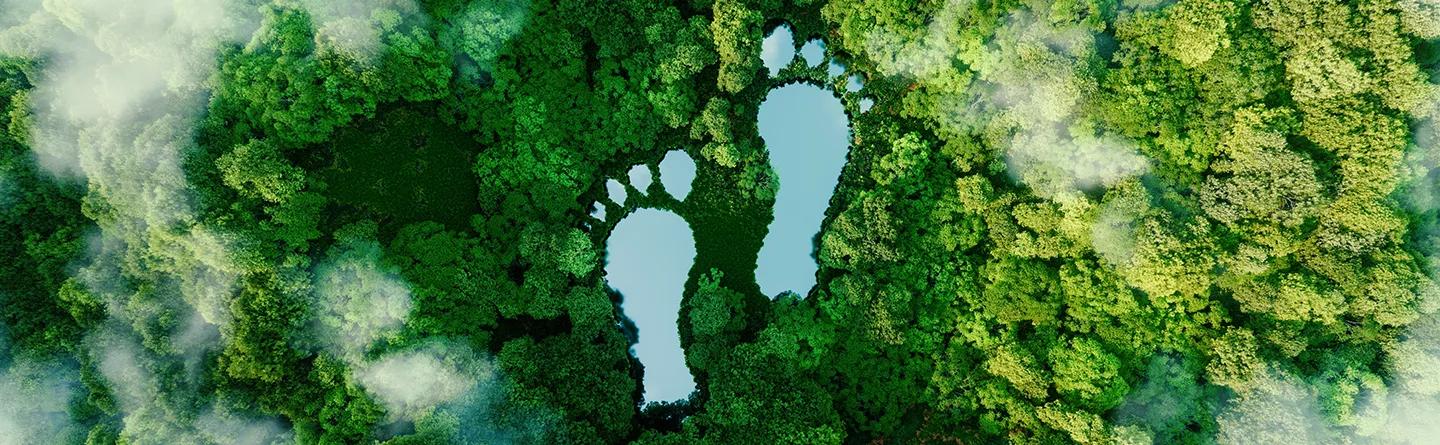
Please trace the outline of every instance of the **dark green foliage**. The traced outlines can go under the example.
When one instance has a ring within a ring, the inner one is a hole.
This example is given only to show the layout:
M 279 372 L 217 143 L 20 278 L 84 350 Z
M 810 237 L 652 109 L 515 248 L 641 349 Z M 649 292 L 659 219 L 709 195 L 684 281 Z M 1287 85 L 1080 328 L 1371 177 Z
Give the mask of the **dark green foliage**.
M 1439 28 L 1430 8 L 1412 1 L 1180 1 L 618 0 L 382 1 L 362 2 L 358 15 L 339 20 L 305 2 L 262 2 L 254 38 L 221 47 L 192 146 L 177 147 L 184 178 L 163 178 L 188 192 L 173 222 L 127 216 L 137 199 L 75 169 L 47 165 L 36 133 L 40 73 L 62 59 L 0 59 L 0 393 L 17 363 L 44 359 L 78 371 L 68 407 L 76 443 L 206 443 L 214 419 L 257 419 L 298 443 L 926 443 L 1225 443 L 1249 440 L 1385 442 L 1392 401 L 1432 400 L 1437 391 L 1440 218 L 1434 121 Z M 776 178 L 754 118 L 768 90 L 790 82 L 842 85 L 819 68 L 793 64 L 772 76 L 761 66 L 762 33 L 784 22 L 864 81 L 863 90 L 840 92 L 852 121 L 850 154 L 815 244 L 819 283 L 803 295 L 763 296 L 755 281 L 756 258 L 772 218 Z M 677 317 L 685 357 L 699 387 L 691 399 L 642 407 L 633 332 L 603 271 L 608 230 L 637 206 L 671 209 L 692 225 L 697 253 Z M 627 203 L 605 202 L 605 181 L 679 149 L 698 161 L 694 189 L 683 202 L 653 186 Z M 405 373 L 405 383 L 446 376 L 397 408 L 382 362 L 434 346 L 465 357 L 463 369 Z M 346 26 L 372 32 L 373 51 L 355 50 L 332 34 Z M 394 317 L 367 318 L 366 308 L 393 301 Z M 452 383 L 466 395 L 426 405 Z M 333 331 L 364 338 L 339 349 Z M 586 214 L 597 201 L 608 207 L 604 220 Z M 129 188 L 163 195 L 143 180 Z
M 456 229 L 466 227 L 475 209 L 476 181 L 467 168 L 476 145 L 472 139 L 437 116 L 433 107 L 416 106 L 381 112 L 376 118 L 359 120 L 352 126 L 338 132 L 330 143 L 334 154 L 333 164 L 317 173 L 329 186 L 328 195 L 336 202 L 371 210 L 389 223 L 401 225 L 421 221 L 438 221 Z

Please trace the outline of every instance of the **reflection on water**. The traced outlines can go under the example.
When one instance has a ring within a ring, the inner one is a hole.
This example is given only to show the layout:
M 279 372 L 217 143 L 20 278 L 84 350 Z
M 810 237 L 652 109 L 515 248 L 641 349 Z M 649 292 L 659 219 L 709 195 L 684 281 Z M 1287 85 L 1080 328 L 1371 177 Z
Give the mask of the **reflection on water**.
M 677 200 L 684 200 L 690 191 L 692 183 L 696 175 L 696 163 L 683 151 L 675 150 L 668 153 L 659 165 L 661 182 L 665 189 Z
M 806 66 L 816 66 L 824 59 L 824 44 L 821 40 L 813 39 L 806 42 L 799 52 L 804 61 Z
M 813 238 L 819 229 L 846 157 L 849 133 L 848 122 L 840 101 L 832 93 L 810 85 L 793 84 L 772 91 L 759 109 L 759 130 L 769 152 L 771 162 L 780 182 L 774 210 L 775 217 L 759 255 L 756 278 L 762 291 L 773 297 L 785 291 L 793 291 L 804 296 L 815 283 L 816 263 L 813 256 Z
M 669 211 L 650 209 L 640 209 L 624 218 L 613 230 L 608 240 L 606 272 L 609 285 L 623 295 L 622 309 L 638 328 L 639 340 L 633 349 L 645 369 L 643 384 L 645 401 L 671 401 L 686 398 L 696 387 L 685 361 L 678 334 L 677 321 L 684 284 L 696 253 L 690 228 L 684 220 Z
M 762 62 L 771 75 L 775 75 L 794 58 L 795 53 L 793 34 L 788 25 L 780 25 L 762 43 Z

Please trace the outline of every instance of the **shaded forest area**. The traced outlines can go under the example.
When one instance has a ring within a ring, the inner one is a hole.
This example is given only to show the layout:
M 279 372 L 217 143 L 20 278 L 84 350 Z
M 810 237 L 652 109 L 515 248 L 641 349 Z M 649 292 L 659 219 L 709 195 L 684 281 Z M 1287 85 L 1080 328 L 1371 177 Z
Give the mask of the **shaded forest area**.
M 882 443 L 1421 443 L 1440 434 L 1432 419 L 1440 410 L 1440 249 L 1437 133 L 1440 6 L 1425 0 L 679 0 L 355 0 L 226 0 L 105 2 L 0 0 L 0 292 L 0 443 L 168 444 L 381 443 L 877 444 Z M 628 351 L 637 338 L 603 272 L 605 235 L 633 206 L 590 217 L 609 179 L 660 160 L 671 149 L 682 149 L 698 163 L 694 190 L 683 202 L 655 193 L 643 204 L 673 210 L 693 226 L 697 251 L 679 313 L 681 341 L 698 389 L 688 400 L 641 406 L 644 368 Z M 853 129 L 849 158 L 817 239 L 818 285 L 806 295 L 764 296 L 754 281 L 755 259 L 770 220 L 777 182 L 754 119 L 768 91 L 790 82 L 838 86 L 853 74 L 864 78 L 863 89 L 842 95 Z M 844 74 L 793 64 L 772 75 L 761 65 L 761 41 L 783 23 L 802 41 L 821 38 Z

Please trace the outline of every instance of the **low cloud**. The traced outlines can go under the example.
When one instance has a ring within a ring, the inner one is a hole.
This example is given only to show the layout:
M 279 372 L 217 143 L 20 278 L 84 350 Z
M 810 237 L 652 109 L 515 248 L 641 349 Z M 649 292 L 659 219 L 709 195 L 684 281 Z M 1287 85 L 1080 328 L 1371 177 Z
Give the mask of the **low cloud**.
M 443 404 L 452 402 L 471 392 L 488 390 L 495 382 L 495 372 L 492 364 L 461 348 L 432 345 L 413 350 L 393 353 L 357 367 L 355 372 L 356 378 L 364 387 L 386 406 L 392 416 L 414 419 L 430 413 Z
M 1180 357 L 1158 355 L 1151 359 L 1143 379 L 1126 397 L 1123 403 L 1114 411 L 1113 422 L 1118 425 L 1135 425 L 1143 427 L 1160 443 L 1186 432 L 1188 424 L 1197 416 L 1205 416 L 1207 411 L 1203 388 L 1193 369 L 1187 369 L 1187 363 Z
M 1148 170 L 1148 161 L 1137 153 L 1128 142 L 1115 137 L 1071 136 L 1055 130 L 1059 123 L 1050 130 L 1033 129 L 1019 133 L 1013 139 L 1006 158 L 1012 176 L 1031 187 L 1035 194 L 1052 199 L 1075 196 L 1076 192 L 1100 189 L 1141 174 Z
M 997 31 L 997 44 L 993 44 L 986 53 L 995 66 L 990 72 L 981 72 L 981 78 L 993 85 L 988 101 L 997 107 L 998 114 L 992 117 L 991 125 L 999 124 L 1010 129 L 1012 136 L 1001 143 L 1006 145 L 1006 159 L 1012 176 L 1027 184 L 1040 196 L 1053 199 L 1072 197 L 1077 192 L 1109 186 L 1124 179 L 1140 175 L 1148 170 L 1148 161 L 1137 153 L 1132 142 L 1096 129 L 1082 115 L 1081 105 L 1094 90 L 1094 81 L 1080 72 L 1085 56 L 1093 51 L 1095 40 L 1093 33 L 1077 25 L 1055 26 L 1024 12 L 1011 14 L 1005 26 Z
M 274 445 L 294 443 L 293 434 L 276 419 L 253 418 L 215 410 L 211 410 L 199 416 L 195 423 L 198 430 L 204 438 L 218 445 Z
M 1440 436 L 1440 425 L 1434 421 L 1440 416 L 1440 377 L 1440 343 L 1440 317 L 1431 314 L 1412 324 L 1404 335 L 1386 349 L 1392 379 L 1385 393 L 1380 395 L 1386 400 L 1361 411 L 1357 414 L 1375 426 L 1362 432 L 1359 444 L 1407 444 L 1428 443 Z
M 555 419 L 550 411 L 532 406 L 526 407 L 508 405 L 504 397 L 506 386 L 512 384 L 501 377 L 498 368 L 491 359 L 463 345 L 442 340 L 433 340 L 421 345 L 389 354 L 354 366 L 355 380 L 386 407 L 390 422 L 414 422 L 419 430 L 456 444 L 508 444 L 522 439 L 541 441 Z
M 923 29 L 880 28 L 866 36 L 865 51 L 885 75 L 910 77 L 939 103 L 928 117 L 939 124 L 943 134 L 979 134 L 1003 151 L 1011 177 L 1031 187 L 1036 195 L 1057 201 L 1080 199 L 1079 193 L 1105 187 L 1148 171 L 1148 160 L 1140 155 L 1131 141 L 1104 132 L 1083 116 L 1083 103 L 1096 87 L 1095 80 L 1084 75 L 1084 66 L 1096 43 L 1094 32 L 1078 24 L 1055 24 L 1028 11 L 1013 12 L 983 49 L 963 57 L 955 28 L 962 26 L 971 3 L 966 0 L 947 0 Z M 973 70 L 979 82 L 972 84 L 958 80 L 962 66 Z
M 1431 314 L 1413 325 L 1395 342 L 1385 348 L 1386 366 L 1390 379 L 1385 380 L 1362 369 L 1341 372 L 1307 382 L 1296 376 L 1271 368 L 1248 385 L 1253 388 L 1240 393 L 1223 406 L 1216 419 L 1219 429 L 1216 442 L 1230 444 L 1349 443 L 1360 445 L 1427 444 L 1440 436 L 1440 426 L 1434 421 L 1440 414 L 1440 376 L 1434 372 L 1440 368 L 1440 319 Z
M 380 56 L 384 48 L 382 40 L 383 34 L 395 28 L 406 18 L 422 15 L 418 5 L 414 0 L 349 0 L 343 1 L 321 0 L 299 0 L 300 5 L 309 13 L 317 42 L 324 47 L 333 48 L 367 61 L 372 61 Z
M 0 359 L 0 445 L 15 445 L 58 442 L 77 439 L 81 433 L 72 423 L 69 414 L 69 405 L 80 387 L 78 372 L 74 367 L 51 361 L 39 361 L 26 358 L 20 358 L 10 363 Z M 4 332 L 0 330 L 0 350 L 5 348 Z
M 334 355 L 352 363 L 361 361 L 366 351 L 380 340 L 395 336 L 404 325 L 412 306 L 412 296 L 409 286 L 400 277 L 397 271 L 384 267 L 381 261 L 383 250 L 379 243 L 372 240 L 359 240 L 333 250 L 328 261 L 318 269 L 315 276 L 314 289 L 317 300 L 314 332 L 324 348 Z
M 1217 443 L 1233 445 L 1263 444 L 1333 443 L 1332 433 L 1328 430 L 1309 387 L 1294 377 L 1274 371 L 1261 376 L 1252 389 L 1235 397 L 1220 413 L 1217 419 L 1218 428 Z
M 864 49 L 883 74 L 892 76 L 902 75 L 926 81 L 948 69 L 953 69 L 955 53 L 959 48 L 959 42 L 953 38 L 962 13 L 971 7 L 971 0 L 946 0 L 925 29 L 883 29 L 869 34 L 864 41 Z
M 485 1 L 469 2 L 461 13 L 446 22 L 450 25 L 441 32 L 441 38 L 455 53 L 465 55 L 472 64 L 482 72 L 489 72 L 506 44 L 523 30 L 530 17 L 530 0 L 491 0 Z M 479 75 L 463 65 L 460 73 L 467 76 Z
M 1107 193 L 1098 208 L 1098 212 L 1091 227 L 1090 240 L 1091 246 L 1098 256 L 1113 265 L 1128 265 L 1134 257 L 1136 245 L 1136 233 L 1141 219 L 1149 209 L 1149 194 L 1137 181 L 1128 181 L 1113 188 Z
M 205 111 L 221 47 L 248 39 L 259 22 L 256 5 L 226 0 L 100 2 L 88 0 L 7 0 L 0 9 L 0 54 L 44 61 L 29 96 L 32 115 L 29 142 L 40 167 L 55 177 L 82 180 L 98 204 L 94 215 L 105 238 L 120 249 L 135 249 L 155 258 L 156 269 L 178 280 L 184 301 L 193 305 L 212 324 L 228 323 L 228 297 L 238 274 L 229 256 L 233 250 L 227 236 L 199 224 L 182 160 L 193 148 L 194 124 Z M 114 285 L 87 279 L 97 293 Z M 128 253 L 114 253 L 117 259 L 133 260 Z M 121 279 L 118 273 L 106 279 Z
M 157 375 L 154 370 L 167 368 L 169 363 L 184 362 L 185 354 L 162 354 L 146 348 L 128 328 L 112 320 L 87 339 L 87 346 L 111 392 L 116 398 L 124 419 L 120 437 L 136 444 L 189 443 L 215 443 L 229 445 L 263 445 L 283 442 L 292 435 L 277 419 L 239 415 L 212 404 L 191 415 L 177 415 L 173 413 L 191 413 L 191 405 L 206 402 L 200 390 L 202 376 L 193 373 L 167 376 Z

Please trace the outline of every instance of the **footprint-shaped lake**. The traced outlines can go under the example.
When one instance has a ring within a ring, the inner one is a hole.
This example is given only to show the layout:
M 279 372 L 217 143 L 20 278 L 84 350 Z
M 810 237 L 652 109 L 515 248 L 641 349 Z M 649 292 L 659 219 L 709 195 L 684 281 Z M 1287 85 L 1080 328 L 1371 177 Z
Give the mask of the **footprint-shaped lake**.
M 849 125 L 842 103 L 833 93 L 812 85 L 794 84 L 772 90 L 759 109 L 759 131 L 768 149 L 771 164 L 779 179 L 773 219 L 759 255 L 755 277 L 762 292 L 773 297 L 788 291 L 805 296 L 814 285 L 817 268 L 813 245 L 848 153 Z M 635 323 L 640 337 L 633 351 L 644 366 L 644 398 L 646 402 L 680 400 L 696 389 L 680 346 L 677 323 L 683 288 L 696 253 L 691 230 L 685 220 L 668 210 L 640 209 L 624 217 L 612 231 L 607 242 L 607 277 L 609 284 L 623 295 L 622 310 Z M 695 174 L 695 163 L 681 151 L 672 151 L 658 166 L 662 187 L 678 200 L 684 200 Z M 780 27 L 764 45 L 766 66 L 773 74 L 798 55 L 788 27 Z M 629 193 L 645 193 L 652 180 L 648 166 L 640 165 L 625 172 L 629 190 L 617 179 L 606 183 L 611 200 L 623 207 Z M 823 63 L 823 45 L 814 40 L 798 52 L 809 67 Z M 843 66 L 833 62 L 827 69 L 832 77 L 843 76 Z M 861 89 L 857 76 L 845 88 L 851 92 Z
M 759 255 L 756 279 L 763 293 L 773 297 L 789 290 L 804 296 L 815 283 L 816 264 L 813 254 L 813 238 L 819 230 L 845 161 L 848 148 L 849 126 L 842 104 L 832 93 L 810 85 L 792 84 L 772 91 L 759 109 L 759 131 L 766 144 L 772 165 L 780 181 L 774 209 L 774 218 Z

